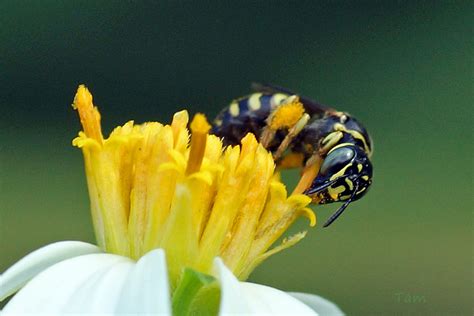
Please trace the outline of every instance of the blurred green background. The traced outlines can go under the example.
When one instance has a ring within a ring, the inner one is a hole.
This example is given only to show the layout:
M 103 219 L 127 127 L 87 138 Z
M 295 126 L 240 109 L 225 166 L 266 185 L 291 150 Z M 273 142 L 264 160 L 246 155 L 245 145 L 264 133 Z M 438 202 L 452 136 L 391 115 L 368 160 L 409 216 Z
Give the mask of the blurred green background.
M 0 79 L 1 136 L 0 272 L 27 253 L 45 244 L 60 240 L 94 241 L 90 218 L 81 152 L 71 146 L 71 140 L 80 129 L 79 121 L 70 106 L 78 83 L 88 84 L 102 113 L 105 131 L 132 118 L 139 122 L 150 120 L 169 121 L 173 112 L 183 108 L 207 113 L 211 117 L 232 98 L 247 94 L 252 81 L 270 82 L 288 87 L 352 114 L 366 125 L 375 141 L 374 182 L 370 194 L 355 204 L 329 229 L 319 227 L 337 205 L 317 208 L 320 223 L 299 245 L 268 260 L 252 276 L 250 280 L 286 290 L 317 293 L 334 301 L 347 313 L 358 315 L 394 314 L 469 315 L 473 313 L 472 235 L 472 179 L 473 29 L 474 7 L 471 1 L 383 2 L 217 2 L 163 1 L 159 2 L 91 1 L 1 1 L 0 6 Z M 306 229 L 306 222 L 300 221 L 293 230 Z M 288 184 L 295 182 L 295 173 L 289 173 Z

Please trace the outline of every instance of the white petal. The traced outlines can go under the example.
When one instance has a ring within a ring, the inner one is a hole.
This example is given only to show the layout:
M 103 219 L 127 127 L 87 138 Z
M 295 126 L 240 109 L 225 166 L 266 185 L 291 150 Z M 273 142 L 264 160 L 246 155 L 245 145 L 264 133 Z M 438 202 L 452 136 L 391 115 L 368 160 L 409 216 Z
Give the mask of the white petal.
M 250 313 L 251 309 L 247 306 L 244 294 L 241 288 L 240 283 L 236 277 L 232 273 L 224 264 L 220 258 L 216 258 L 214 261 L 214 275 L 218 280 L 220 284 L 221 291 L 221 295 L 219 311 L 219 315 L 223 315 L 240 314 Z
M 221 300 L 220 304 L 219 315 L 251 314 L 266 315 L 317 315 L 313 310 L 303 303 L 282 291 L 266 286 L 251 283 L 239 282 L 233 274 L 229 271 L 220 258 L 214 260 L 214 273 L 220 282 L 221 288 Z
M 335 304 L 319 296 L 311 294 L 303 293 L 291 292 L 287 293 L 304 303 L 310 307 L 320 315 L 324 315 L 324 316 L 328 315 L 332 316 L 332 315 L 336 316 L 345 315 Z
M 76 241 L 64 241 L 51 244 L 43 247 L 29 254 L 12 266 L 1 275 L 0 276 L 0 301 L 11 295 L 17 291 L 23 286 L 32 278 L 45 269 L 61 261 L 86 254 L 99 253 L 102 251 L 97 246 L 82 242 Z
M 2 316 L 23 313 L 40 313 L 48 315 L 60 315 L 72 313 L 84 313 L 97 315 L 108 314 L 136 314 L 171 315 L 171 301 L 170 297 L 165 256 L 163 250 L 159 249 L 150 252 L 136 262 L 124 257 L 110 254 L 97 254 L 87 255 L 63 261 L 45 270 L 25 286 L 7 305 L 3 311 Z
M 118 262 L 109 267 L 97 271 L 93 274 L 82 284 L 78 287 L 72 297 L 68 301 L 64 311 L 70 313 L 79 313 L 110 314 L 115 312 L 121 298 L 121 293 L 126 280 L 130 272 L 136 264 L 130 260 L 121 262 Z
M 253 313 L 273 315 L 318 315 L 311 308 L 284 292 L 277 289 L 262 285 L 244 282 L 241 285 Z
M 162 249 L 156 249 L 149 252 L 138 261 L 131 272 L 123 288 L 117 309 L 121 313 L 133 313 L 148 314 L 171 315 L 171 300 L 169 290 L 169 286 L 165 254 Z
M 75 295 L 80 291 L 82 285 L 86 284 L 91 278 L 107 271 L 120 263 L 128 263 L 132 264 L 130 259 L 116 255 L 106 254 L 90 254 L 66 260 L 59 263 L 45 270 L 32 280 L 20 291 L 12 299 L 4 308 L 2 315 L 26 313 L 42 313 L 50 315 L 56 315 L 68 312 L 70 302 L 74 302 Z M 105 301 L 104 304 L 110 306 L 109 302 Z M 85 309 L 90 309 L 86 304 Z

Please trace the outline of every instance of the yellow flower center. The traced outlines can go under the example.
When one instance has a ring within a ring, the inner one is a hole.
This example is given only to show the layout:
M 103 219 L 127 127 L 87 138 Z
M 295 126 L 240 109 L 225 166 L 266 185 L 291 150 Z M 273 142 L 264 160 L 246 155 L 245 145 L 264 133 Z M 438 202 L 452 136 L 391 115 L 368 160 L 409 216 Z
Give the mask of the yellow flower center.
M 114 129 L 108 138 L 104 139 L 101 130 L 99 113 L 87 88 L 81 85 L 75 97 L 73 107 L 78 110 L 83 129 L 73 141 L 73 145 L 83 150 L 94 228 L 99 245 L 106 251 L 137 259 L 154 248 L 162 248 L 166 250 L 171 283 L 175 285 L 185 266 L 208 274 L 214 257 L 220 257 L 239 279 L 246 279 L 254 268 L 269 256 L 295 244 L 305 236 L 305 232 L 294 235 L 272 249 L 274 243 L 300 215 L 306 216 L 314 227 L 316 220 L 314 213 L 307 206 L 312 199 L 302 194 L 295 194 L 288 197 L 285 186 L 279 179 L 271 153 L 261 146 L 251 133 L 242 139 L 241 146 L 224 147 L 220 138 L 208 134 L 210 127 L 204 115 L 197 114 L 190 125 L 191 134 L 187 128 L 189 115 L 186 111 L 176 112 L 170 125 L 151 122 L 138 125 L 131 121 Z

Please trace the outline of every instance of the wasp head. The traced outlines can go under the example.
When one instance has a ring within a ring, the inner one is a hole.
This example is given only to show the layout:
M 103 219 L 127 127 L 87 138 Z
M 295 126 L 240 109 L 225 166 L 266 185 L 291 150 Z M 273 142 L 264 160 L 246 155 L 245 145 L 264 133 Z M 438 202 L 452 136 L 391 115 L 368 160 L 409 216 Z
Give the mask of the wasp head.
M 311 185 L 304 193 L 312 198 L 315 203 L 324 204 L 335 202 L 345 202 L 330 218 L 323 226 L 326 227 L 339 217 L 350 203 L 361 198 L 366 192 L 372 181 L 372 165 L 365 151 L 358 146 L 347 143 L 338 146 L 329 151 L 320 168 L 318 175 L 313 181 Z

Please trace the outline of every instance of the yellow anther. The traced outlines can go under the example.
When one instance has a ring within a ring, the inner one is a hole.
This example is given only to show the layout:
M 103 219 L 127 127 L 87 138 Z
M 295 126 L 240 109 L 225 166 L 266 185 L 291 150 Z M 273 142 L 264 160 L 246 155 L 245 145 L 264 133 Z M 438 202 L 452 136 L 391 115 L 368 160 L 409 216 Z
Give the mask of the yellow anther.
M 187 167 L 186 174 L 189 175 L 200 170 L 205 151 L 207 138 L 207 134 L 211 127 L 206 118 L 204 114 L 199 113 L 194 116 L 193 120 L 190 125 L 191 133 L 191 142 L 189 158 Z
M 283 128 L 290 128 L 298 122 L 298 121 L 303 115 L 305 111 L 302 103 L 300 102 L 298 97 L 296 96 L 287 103 L 282 105 L 277 108 L 273 114 L 270 119 L 269 126 L 271 129 L 276 130 Z
M 208 133 L 211 127 L 211 126 L 208 122 L 205 115 L 201 113 L 197 113 L 194 117 L 190 125 L 190 127 L 193 137 L 195 133 L 206 134 Z
M 96 140 L 100 143 L 102 143 L 103 139 L 100 122 L 101 117 L 99 112 L 97 108 L 93 104 L 93 98 L 90 92 L 84 85 L 80 85 L 75 96 L 72 107 L 79 112 L 80 120 L 83 127 L 85 133 L 88 137 Z

